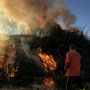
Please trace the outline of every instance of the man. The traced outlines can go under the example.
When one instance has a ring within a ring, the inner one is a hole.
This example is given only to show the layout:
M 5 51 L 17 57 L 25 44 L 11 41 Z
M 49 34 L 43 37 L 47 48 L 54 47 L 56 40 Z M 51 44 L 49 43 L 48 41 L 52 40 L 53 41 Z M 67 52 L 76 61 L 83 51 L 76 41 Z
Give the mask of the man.
M 65 75 L 67 78 L 66 86 L 66 90 L 71 90 L 71 83 L 74 79 L 80 89 L 81 90 L 85 90 L 85 89 L 82 84 L 80 73 L 80 63 L 81 57 L 79 53 L 74 49 L 76 49 L 75 45 L 70 45 L 70 51 L 66 53 L 65 67 L 66 71 Z

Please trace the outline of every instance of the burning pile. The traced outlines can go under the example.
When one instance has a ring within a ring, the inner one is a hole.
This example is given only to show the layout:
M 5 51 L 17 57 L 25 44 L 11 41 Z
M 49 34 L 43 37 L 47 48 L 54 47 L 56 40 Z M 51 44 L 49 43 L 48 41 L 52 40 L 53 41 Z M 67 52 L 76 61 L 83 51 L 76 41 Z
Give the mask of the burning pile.
M 15 72 L 17 72 L 18 68 L 19 67 L 15 66 L 15 62 L 16 54 L 15 45 L 16 44 L 12 43 L 12 41 L 9 36 L 9 35 L 5 33 L 1 33 L 3 34 L 0 34 L 0 43 L 1 41 L 0 48 L 0 75 L 1 77 L 4 73 L 6 76 L 6 78 L 10 78 L 15 76 Z
M 56 69 L 56 63 L 52 55 L 49 55 L 51 56 L 44 54 L 46 53 L 42 53 L 42 49 L 40 49 L 40 53 L 38 54 L 41 58 L 45 69 L 45 71 L 48 75 L 49 71 L 52 71 Z M 53 77 L 45 77 L 44 80 L 44 85 L 46 86 L 50 86 L 54 84 L 54 82 L 52 78 Z

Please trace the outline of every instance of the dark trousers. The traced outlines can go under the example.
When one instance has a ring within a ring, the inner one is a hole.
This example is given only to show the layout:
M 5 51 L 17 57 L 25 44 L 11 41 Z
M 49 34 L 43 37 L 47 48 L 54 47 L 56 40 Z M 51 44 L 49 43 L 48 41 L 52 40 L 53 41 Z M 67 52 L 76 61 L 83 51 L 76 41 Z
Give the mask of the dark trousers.
M 78 76 L 74 77 L 67 77 L 66 84 L 66 90 L 71 90 L 71 83 L 73 82 L 77 83 L 78 87 L 81 89 L 85 88 L 84 87 L 81 80 L 81 76 Z

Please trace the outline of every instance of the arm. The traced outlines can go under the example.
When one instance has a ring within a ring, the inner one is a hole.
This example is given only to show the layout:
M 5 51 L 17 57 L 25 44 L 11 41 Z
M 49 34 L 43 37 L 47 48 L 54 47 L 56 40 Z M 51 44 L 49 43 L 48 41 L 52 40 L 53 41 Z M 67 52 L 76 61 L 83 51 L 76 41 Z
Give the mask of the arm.
M 70 65 L 70 53 L 66 53 L 65 65 L 65 69 L 67 69 Z

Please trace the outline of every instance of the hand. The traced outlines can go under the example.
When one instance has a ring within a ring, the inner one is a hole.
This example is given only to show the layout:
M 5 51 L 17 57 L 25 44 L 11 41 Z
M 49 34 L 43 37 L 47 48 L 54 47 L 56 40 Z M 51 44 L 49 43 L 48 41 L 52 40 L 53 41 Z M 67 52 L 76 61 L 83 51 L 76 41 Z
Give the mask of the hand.
M 67 70 L 68 69 L 70 65 L 66 66 L 65 64 L 64 69 L 65 70 Z
M 64 69 L 65 71 L 67 69 L 65 64 Z

